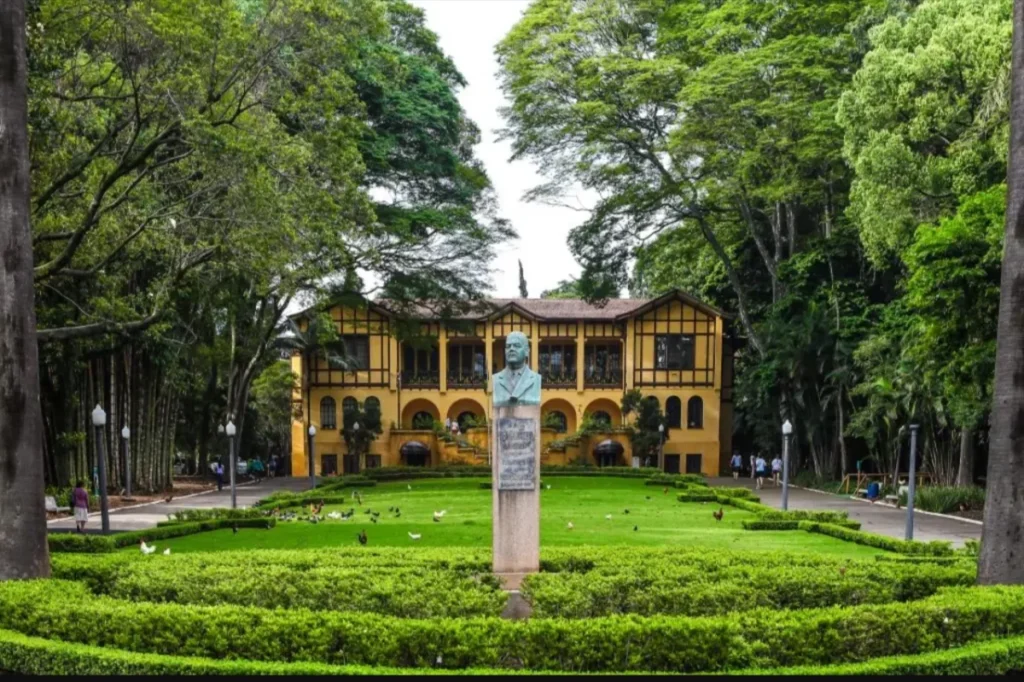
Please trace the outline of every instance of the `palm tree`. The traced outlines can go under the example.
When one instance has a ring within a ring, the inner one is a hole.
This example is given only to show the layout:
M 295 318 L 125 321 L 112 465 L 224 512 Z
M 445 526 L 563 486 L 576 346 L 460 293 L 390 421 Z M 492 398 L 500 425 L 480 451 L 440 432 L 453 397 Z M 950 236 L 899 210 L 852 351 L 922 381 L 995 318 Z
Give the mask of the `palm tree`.
M 302 380 L 305 396 L 307 426 L 311 421 L 312 417 L 310 401 L 312 378 L 312 361 L 316 356 L 325 361 L 334 369 L 348 370 L 354 368 L 354 359 L 349 354 L 343 340 L 339 338 L 335 329 L 329 318 L 311 312 L 305 331 L 291 317 L 286 320 L 276 345 L 282 349 L 290 349 L 297 350 L 302 354 L 304 374 Z
M 39 374 L 33 283 L 33 260 L 29 222 L 29 161 L 27 113 L 25 0 L 9 0 L 0 5 L 0 98 L 0 321 L 0 417 L 0 580 L 46 577 L 50 574 L 45 513 Z
M 1024 584 L 1024 461 L 1024 29 L 1024 0 L 1015 0 L 1010 117 L 1010 155 L 1007 180 L 1008 188 L 1000 303 L 997 330 L 997 347 L 984 524 L 977 580 L 982 584 Z

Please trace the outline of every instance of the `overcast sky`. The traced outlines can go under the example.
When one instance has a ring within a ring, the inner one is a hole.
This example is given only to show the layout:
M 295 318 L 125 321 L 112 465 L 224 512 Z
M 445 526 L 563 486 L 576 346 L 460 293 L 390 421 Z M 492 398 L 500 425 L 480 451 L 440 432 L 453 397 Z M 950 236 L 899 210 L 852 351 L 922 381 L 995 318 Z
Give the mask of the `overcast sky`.
M 497 192 L 500 214 L 511 222 L 521 238 L 500 251 L 493 268 L 494 295 L 498 297 L 518 297 L 518 272 L 517 259 L 521 258 L 530 297 L 538 297 L 543 290 L 554 287 L 559 281 L 579 274 L 579 267 L 569 252 L 566 239 L 570 229 L 584 219 L 586 214 L 569 209 L 521 201 L 522 194 L 542 181 L 533 164 L 525 161 L 509 162 L 511 148 L 509 142 L 496 142 L 496 131 L 504 124 L 498 110 L 505 103 L 497 77 L 498 67 L 493 47 L 506 35 L 529 5 L 529 0 L 409 0 L 412 4 L 425 10 L 427 26 L 438 35 L 441 48 L 452 58 L 469 85 L 458 94 L 467 115 L 480 127 L 482 139 L 476 150 Z

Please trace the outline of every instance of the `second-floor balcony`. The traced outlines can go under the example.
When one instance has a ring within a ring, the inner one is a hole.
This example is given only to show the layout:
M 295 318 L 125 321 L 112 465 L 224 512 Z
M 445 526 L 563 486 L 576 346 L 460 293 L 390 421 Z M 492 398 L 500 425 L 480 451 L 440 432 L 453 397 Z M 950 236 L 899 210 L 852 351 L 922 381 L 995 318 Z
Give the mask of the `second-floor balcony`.
M 542 385 L 544 389 L 553 388 L 568 388 L 575 389 L 577 385 L 577 375 L 575 369 L 567 370 L 562 370 L 542 369 L 541 373 L 542 379 Z
M 406 370 L 401 373 L 402 388 L 411 389 L 436 389 L 440 387 L 440 376 L 438 371 L 424 371 Z
M 584 384 L 586 388 L 618 388 L 622 386 L 622 379 L 623 375 L 621 369 L 588 369 L 584 376 Z
M 460 372 L 449 372 L 447 376 L 447 385 L 449 389 L 454 388 L 474 388 L 485 389 L 487 382 L 487 375 L 482 372 L 458 373 Z

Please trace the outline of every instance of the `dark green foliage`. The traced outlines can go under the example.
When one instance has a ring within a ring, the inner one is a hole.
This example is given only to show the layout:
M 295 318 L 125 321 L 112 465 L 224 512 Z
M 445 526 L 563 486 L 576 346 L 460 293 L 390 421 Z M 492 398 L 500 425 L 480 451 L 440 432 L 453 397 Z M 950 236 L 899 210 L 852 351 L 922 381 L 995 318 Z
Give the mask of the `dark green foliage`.
M 953 550 L 949 542 L 935 541 L 925 543 L 901 540 L 847 528 L 833 524 L 813 521 L 801 521 L 798 527 L 802 530 L 829 535 L 836 538 L 891 551 L 906 554 L 928 554 L 938 556 L 953 555 Z
M 980 510 L 984 508 L 985 500 L 985 488 L 973 486 L 962 487 L 946 486 L 924 486 L 916 488 L 915 495 L 915 509 L 940 513 L 952 513 L 963 510 Z M 900 496 L 900 506 L 907 506 L 907 494 L 905 493 Z
M 253 607 L 153 604 L 141 609 L 134 603 L 92 595 L 84 585 L 54 580 L 0 584 L 0 627 L 36 636 L 145 652 L 217 658 L 234 657 L 268 661 L 344 662 L 377 665 L 461 667 L 500 667 L 517 658 L 529 669 L 605 671 L 645 670 L 687 672 L 864 661 L 878 656 L 928 652 L 994 637 L 1024 634 L 1024 589 L 1011 587 L 953 588 L 917 602 L 787 611 L 763 609 L 729 615 L 697 618 L 673 616 L 592 618 L 586 620 L 540 619 L 511 621 L 494 618 L 417 620 L 365 614 L 304 611 L 272 611 Z M 83 628 L 80 623 L 104 623 L 102 628 Z
M 72 533 L 57 533 L 48 535 L 50 552 L 74 552 L 97 553 L 111 552 L 117 549 L 139 544 L 143 540 L 150 544 L 158 540 L 185 536 L 208 531 L 234 527 L 245 528 L 272 529 L 276 524 L 276 520 L 272 518 L 259 518 L 225 519 L 221 518 L 187 523 L 177 523 L 144 530 L 115 533 L 107 536 L 97 535 L 80 535 Z

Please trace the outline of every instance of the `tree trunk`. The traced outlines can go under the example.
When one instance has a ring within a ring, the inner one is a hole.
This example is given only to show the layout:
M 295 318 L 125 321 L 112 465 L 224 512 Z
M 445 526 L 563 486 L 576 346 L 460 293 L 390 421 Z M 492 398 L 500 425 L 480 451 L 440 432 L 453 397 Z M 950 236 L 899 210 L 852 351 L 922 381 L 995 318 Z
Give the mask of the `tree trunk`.
M 961 431 L 960 446 L 960 454 L 959 463 L 956 481 L 956 486 L 969 486 L 973 484 L 974 476 L 974 437 L 973 430 L 965 428 Z
M 27 113 L 25 0 L 6 0 L 0 7 L 0 580 L 48 577 L 50 572 L 44 499 L 44 462 L 42 454 L 42 420 L 40 400 L 39 365 L 34 305 L 33 260 L 29 222 L 30 187 Z
M 1008 188 L 1000 303 L 997 327 L 997 344 L 986 501 L 978 574 L 980 584 L 1024 584 L 1024 0 L 1014 0 L 1010 153 L 1007 184 Z

